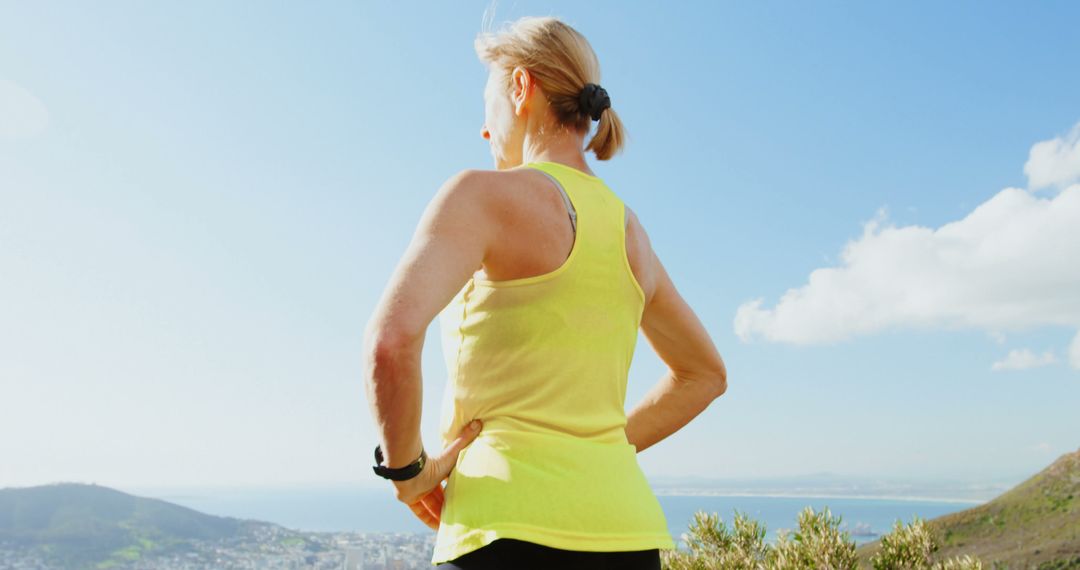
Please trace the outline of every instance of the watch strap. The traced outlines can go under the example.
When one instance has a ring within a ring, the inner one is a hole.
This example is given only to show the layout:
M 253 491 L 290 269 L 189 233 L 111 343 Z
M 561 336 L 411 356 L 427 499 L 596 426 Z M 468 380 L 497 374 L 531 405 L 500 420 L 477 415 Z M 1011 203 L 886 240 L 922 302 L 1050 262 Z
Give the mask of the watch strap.
M 398 481 L 407 480 L 417 476 L 422 472 L 427 460 L 426 451 L 422 449 L 421 454 L 418 458 L 408 465 L 398 468 L 390 468 L 381 464 L 384 459 L 381 449 L 381 445 L 377 445 L 375 449 L 375 460 L 376 464 L 373 468 L 374 472 L 381 477 L 392 480 Z

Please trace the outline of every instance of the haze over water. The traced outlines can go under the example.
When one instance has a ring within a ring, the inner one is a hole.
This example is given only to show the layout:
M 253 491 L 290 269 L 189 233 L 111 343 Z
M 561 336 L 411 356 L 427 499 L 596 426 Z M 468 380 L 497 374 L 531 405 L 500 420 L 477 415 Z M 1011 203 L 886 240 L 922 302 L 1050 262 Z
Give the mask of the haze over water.
M 218 488 L 214 489 L 157 490 L 153 496 L 211 514 L 263 520 L 300 530 L 324 531 L 399 532 L 422 533 L 432 532 L 387 491 L 376 487 L 328 488 L 255 490 Z M 797 513 L 808 505 L 818 510 L 828 506 L 834 515 L 842 515 L 849 531 L 861 524 L 878 533 L 888 532 L 897 516 L 907 523 L 914 514 L 927 519 L 973 506 L 976 502 L 832 498 L 736 496 L 682 496 L 660 495 L 659 500 L 667 518 L 670 531 L 677 542 L 682 533 L 687 532 L 695 511 L 716 512 L 730 527 L 736 509 L 765 524 L 771 541 L 781 528 L 794 529 Z M 855 535 L 853 539 L 861 543 L 874 537 Z

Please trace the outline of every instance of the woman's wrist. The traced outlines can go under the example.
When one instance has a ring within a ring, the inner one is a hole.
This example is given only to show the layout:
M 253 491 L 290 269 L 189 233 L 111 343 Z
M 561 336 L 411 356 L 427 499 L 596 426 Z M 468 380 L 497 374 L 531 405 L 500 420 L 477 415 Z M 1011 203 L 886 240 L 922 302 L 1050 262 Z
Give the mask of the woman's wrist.
M 398 447 L 392 452 L 385 446 L 381 447 L 382 454 L 384 458 L 383 465 L 392 469 L 400 468 L 408 465 L 416 461 L 423 451 L 423 447 L 422 442 L 418 442 L 411 447 L 402 451 L 402 448 Z

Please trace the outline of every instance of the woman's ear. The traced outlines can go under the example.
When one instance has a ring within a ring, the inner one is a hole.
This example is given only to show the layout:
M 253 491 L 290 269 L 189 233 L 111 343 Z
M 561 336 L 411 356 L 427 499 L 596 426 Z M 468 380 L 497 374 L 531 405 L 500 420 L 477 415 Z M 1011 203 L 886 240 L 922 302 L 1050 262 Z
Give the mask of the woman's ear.
M 515 114 L 522 115 L 527 106 L 528 99 L 533 87 L 533 79 L 531 74 L 525 67 L 517 66 L 512 71 L 512 80 L 513 88 L 512 99 L 515 109 Z

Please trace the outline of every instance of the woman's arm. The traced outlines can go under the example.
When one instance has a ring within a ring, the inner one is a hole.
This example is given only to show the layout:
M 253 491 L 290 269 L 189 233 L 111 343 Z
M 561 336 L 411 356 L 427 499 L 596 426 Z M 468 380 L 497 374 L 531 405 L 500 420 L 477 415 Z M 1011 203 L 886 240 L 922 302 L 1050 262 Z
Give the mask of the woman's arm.
M 494 232 L 487 208 L 485 172 L 466 169 L 452 177 L 440 188 L 423 213 L 410 243 L 392 276 L 364 332 L 365 387 L 372 413 L 380 431 L 385 465 L 392 468 L 404 466 L 416 459 L 422 448 L 420 425 L 422 400 L 421 357 L 425 333 L 431 322 L 482 264 Z
M 634 445 L 639 453 L 682 428 L 707 408 L 711 402 L 724 393 L 727 387 L 726 367 L 715 346 L 701 322 L 676 289 L 670 277 L 653 250 L 642 227 L 638 223 L 636 229 L 641 237 L 639 241 L 649 268 L 645 274 L 655 277 L 655 288 L 644 309 L 641 326 L 649 343 L 668 367 L 669 371 L 628 415 L 625 429 L 628 441 Z

